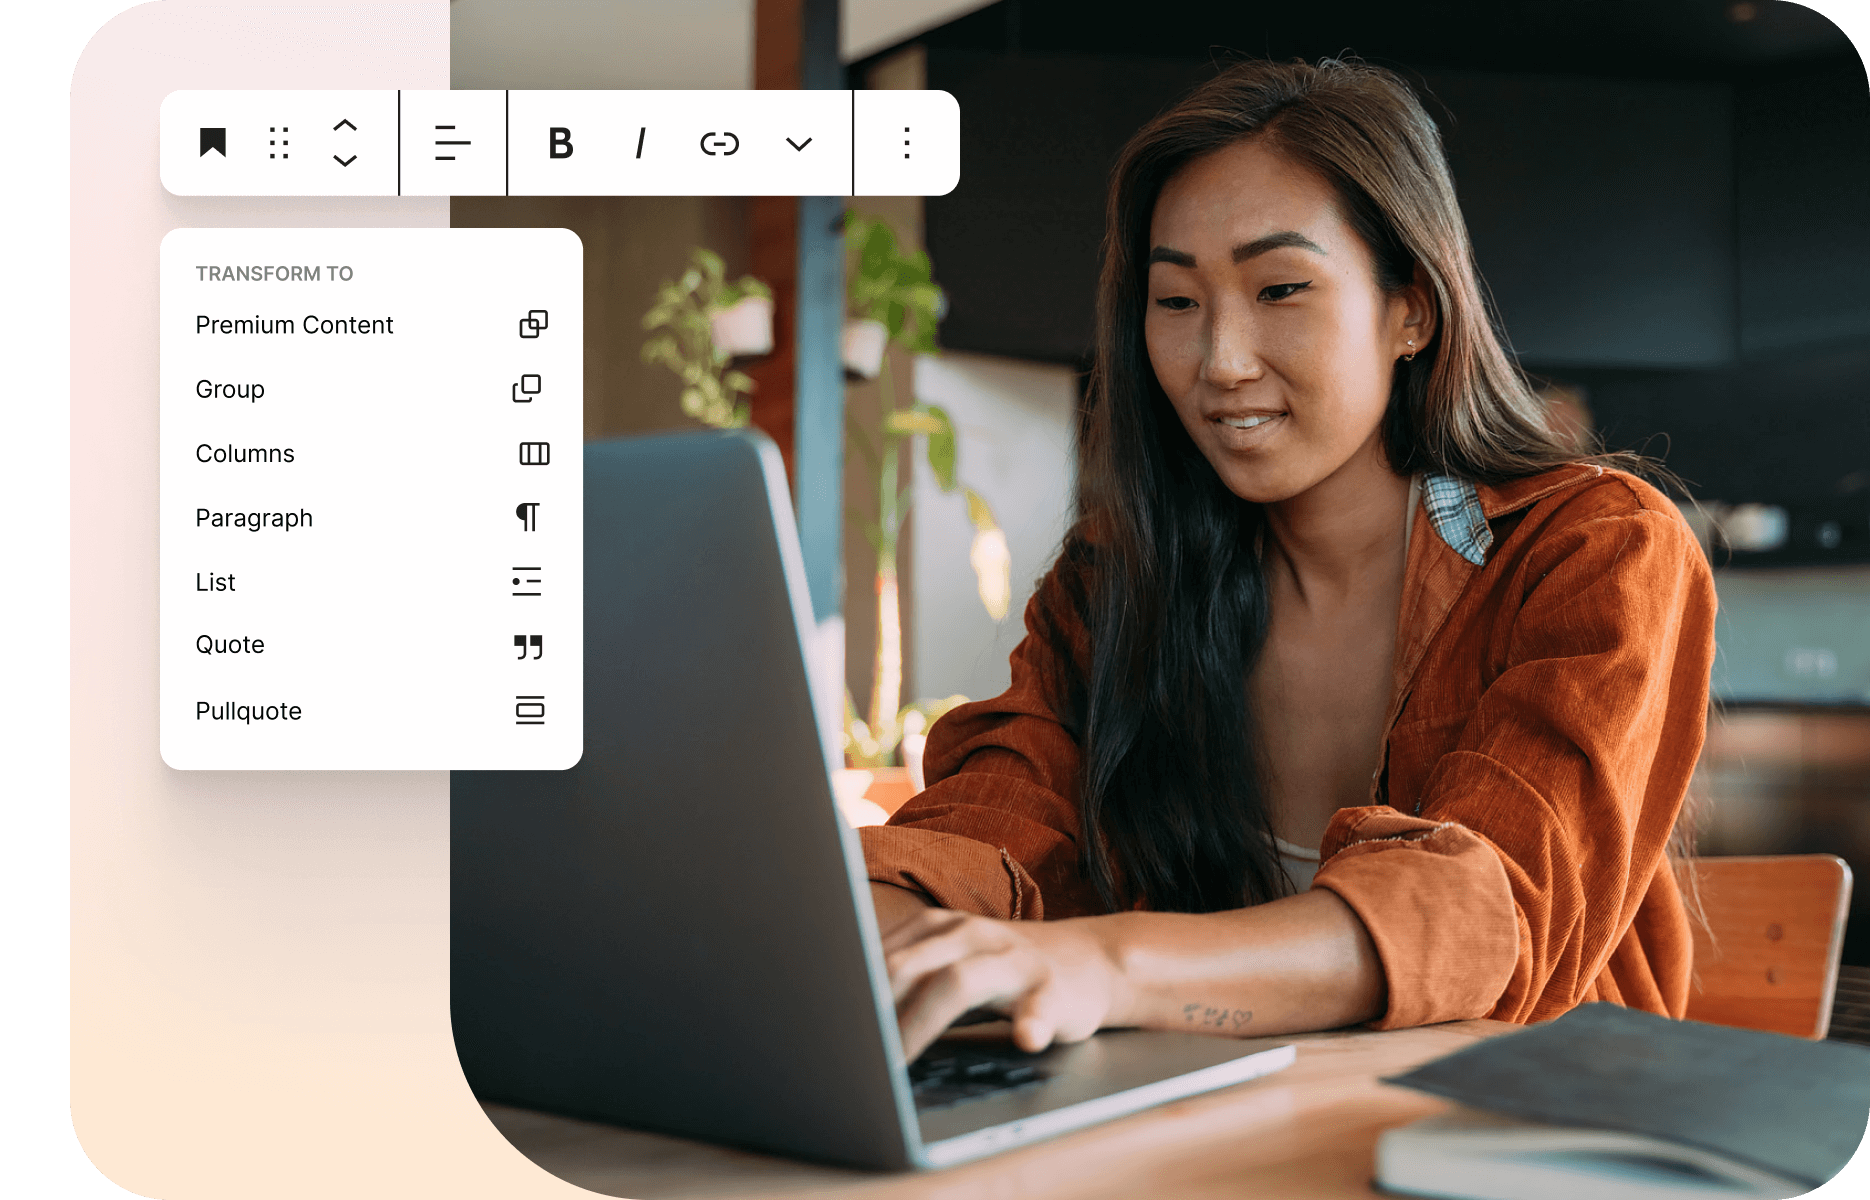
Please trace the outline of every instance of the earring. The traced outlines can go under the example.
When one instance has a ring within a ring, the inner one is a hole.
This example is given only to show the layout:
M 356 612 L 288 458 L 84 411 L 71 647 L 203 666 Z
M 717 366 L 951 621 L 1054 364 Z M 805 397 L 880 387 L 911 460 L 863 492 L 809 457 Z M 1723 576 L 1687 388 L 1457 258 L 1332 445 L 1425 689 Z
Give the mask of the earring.
M 1406 343 L 1411 347 L 1411 351 L 1402 357 L 1404 361 L 1413 361 L 1416 355 L 1416 351 L 1414 350 L 1415 342 L 1412 338 Z

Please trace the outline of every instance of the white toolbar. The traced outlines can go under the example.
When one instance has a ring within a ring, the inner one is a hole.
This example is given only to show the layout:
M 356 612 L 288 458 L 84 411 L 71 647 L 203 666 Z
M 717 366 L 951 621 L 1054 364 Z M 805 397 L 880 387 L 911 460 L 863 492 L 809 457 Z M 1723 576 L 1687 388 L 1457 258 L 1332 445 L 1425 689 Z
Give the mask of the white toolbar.
M 947 194 L 959 182 L 959 105 L 943 91 L 215 91 L 170 92 L 161 106 L 160 178 L 172 194 L 197 196 L 742 195 L 882 196 Z

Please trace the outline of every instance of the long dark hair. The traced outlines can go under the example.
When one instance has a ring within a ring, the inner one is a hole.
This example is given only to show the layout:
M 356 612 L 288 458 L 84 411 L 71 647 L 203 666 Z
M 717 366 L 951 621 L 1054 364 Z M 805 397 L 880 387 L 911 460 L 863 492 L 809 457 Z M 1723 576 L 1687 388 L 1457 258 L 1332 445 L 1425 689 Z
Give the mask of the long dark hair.
M 1202 912 L 1258 903 L 1288 890 L 1277 860 L 1246 683 L 1267 632 L 1268 597 L 1258 554 L 1262 509 L 1231 494 L 1188 436 L 1151 369 L 1144 340 L 1149 226 L 1158 195 L 1169 177 L 1195 158 L 1255 137 L 1332 185 L 1343 215 L 1373 253 L 1379 284 L 1393 294 L 1423 273 L 1437 317 L 1434 336 L 1412 361 L 1398 362 L 1381 434 L 1388 464 L 1400 474 L 1431 470 L 1485 482 L 1527 476 L 1580 457 L 1544 419 L 1543 407 L 1505 350 L 1480 286 L 1436 127 L 1403 80 L 1381 68 L 1326 59 L 1318 64 L 1247 61 L 1231 67 L 1142 128 L 1125 147 L 1112 174 L 1098 299 L 1096 355 L 1080 430 L 1077 519 L 1061 550 L 1061 576 L 1078 578 L 1091 655 L 1059 697 L 1083 747 L 1080 793 L 1083 865 L 1106 906 Z

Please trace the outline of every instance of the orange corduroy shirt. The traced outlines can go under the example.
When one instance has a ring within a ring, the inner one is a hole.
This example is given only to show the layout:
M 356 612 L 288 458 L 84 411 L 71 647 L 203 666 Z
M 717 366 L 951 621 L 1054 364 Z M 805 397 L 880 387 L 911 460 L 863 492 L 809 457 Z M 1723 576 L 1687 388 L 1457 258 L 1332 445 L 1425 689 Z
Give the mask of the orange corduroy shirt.
M 1704 737 L 1717 601 L 1700 545 L 1672 503 L 1654 488 L 1625 473 L 1582 464 L 1472 491 L 1493 544 L 1472 563 L 1418 517 L 1406 562 L 1384 754 L 1367 806 L 1338 810 L 1324 835 L 1314 887 L 1331 889 L 1360 916 L 1386 972 L 1388 1003 L 1377 1029 L 1480 1017 L 1523 1023 L 1551 1018 L 1581 1003 L 1601 999 L 1680 1018 L 1686 1002 L 1693 950 L 1687 918 L 1665 851 Z M 1079 749 L 1049 703 L 1058 664 L 1037 629 L 1058 620 L 1080 648 L 1089 645 L 1055 566 L 1027 608 L 1028 635 L 1011 655 L 1012 685 L 1002 696 L 956 708 L 932 729 L 924 758 L 929 786 L 882 825 L 861 830 L 870 879 L 918 890 L 940 906 L 1003 918 L 1062 918 L 1104 911 L 1080 863 L 1078 806 Z

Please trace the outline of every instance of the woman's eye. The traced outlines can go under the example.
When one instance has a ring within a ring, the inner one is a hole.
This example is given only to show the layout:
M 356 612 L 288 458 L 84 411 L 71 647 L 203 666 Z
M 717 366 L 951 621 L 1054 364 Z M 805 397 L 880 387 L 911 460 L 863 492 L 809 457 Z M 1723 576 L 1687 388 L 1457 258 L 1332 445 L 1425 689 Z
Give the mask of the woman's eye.
M 1310 286 L 1310 281 L 1272 285 L 1262 289 L 1259 296 L 1264 300 L 1276 301 L 1285 299 Z
M 1196 303 L 1192 298 L 1184 296 L 1169 296 L 1159 298 L 1155 301 L 1159 306 L 1172 311 L 1184 311 L 1196 307 Z

